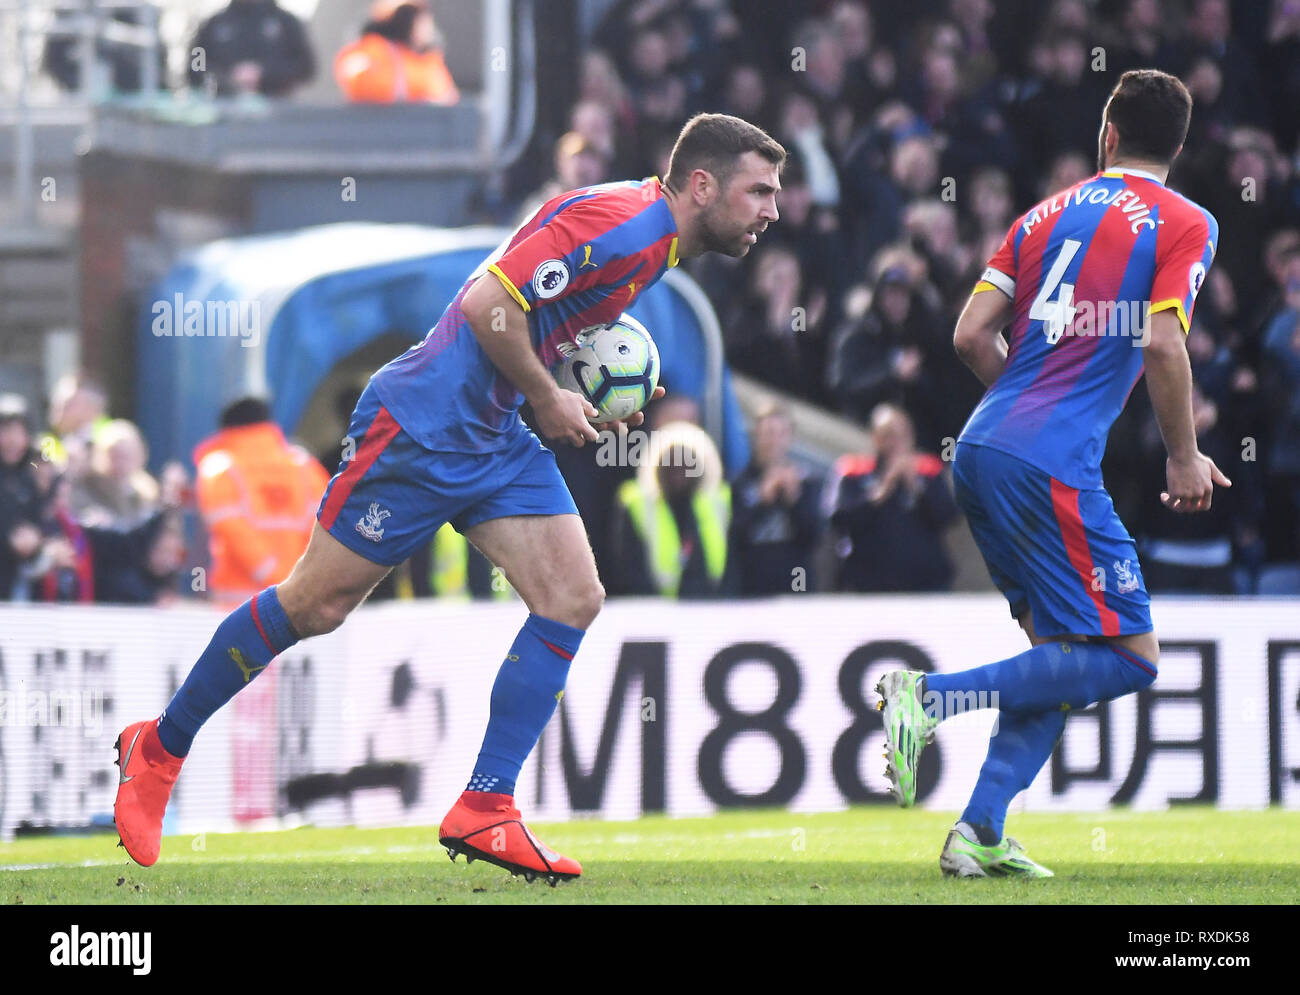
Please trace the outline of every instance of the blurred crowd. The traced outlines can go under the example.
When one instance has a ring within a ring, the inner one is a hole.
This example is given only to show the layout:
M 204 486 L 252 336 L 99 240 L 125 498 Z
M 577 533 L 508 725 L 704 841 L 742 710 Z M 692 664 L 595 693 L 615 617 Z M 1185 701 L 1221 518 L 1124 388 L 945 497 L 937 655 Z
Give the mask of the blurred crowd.
M 554 192 L 608 180 L 663 174 L 679 127 L 695 111 L 731 112 L 764 127 L 790 151 L 778 200 L 781 216 L 744 260 L 709 255 L 686 264 L 719 311 L 729 364 L 795 399 L 842 414 L 869 428 L 871 451 L 842 457 L 824 478 L 791 456 L 791 409 L 767 408 L 753 420 L 751 465 L 730 481 L 689 403 L 661 402 L 648 421 L 660 434 L 642 465 L 596 473 L 594 451 L 557 453 L 588 527 L 610 593 L 720 597 L 808 590 L 946 590 L 953 578 L 945 537 L 958 518 L 945 461 L 982 388 L 952 350 L 952 327 L 978 276 L 1016 217 L 1042 198 L 1093 174 L 1103 100 L 1123 70 L 1151 66 L 1179 74 L 1196 99 L 1190 134 L 1169 183 L 1216 214 L 1222 239 L 1186 339 L 1196 380 L 1194 411 L 1200 445 L 1235 482 L 1204 515 L 1177 516 L 1160 506 L 1165 451 L 1141 384 L 1112 434 L 1103 469 L 1119 513 L 1138 540 L 1151 590 L 1297 593 L 1300 582 L 1300 0 L 912 0 L 905 4 L 841 0 L 619 0 L 607 6 L 577 66 L 577 96 L 553 142 L 552 175 L 523 173 L 509 205 L 521 217 Z M 190 466 L 148 476 L 143 442 L 132 424 L 105 418 L 102 393 L 89 381 L 66 380 L 55 393 L 43 428 L 16 397 L 0 398 L 0 598 L 150 602 L 196 589 L 182 574 L 186 545 L 179 514 L 188 494 L 230 492 L 204 511 L 211 558 L 228 558 L 229 594 L 275 581 L 311 528 L 306 495 L 325 479 L 272 427 L 265 404 L 224 412 L 218 440 Z M 333 69 L 349 100 L 454 102 L 459 95 L 442 59 L 443 41 L 424 0 L 378 0 Z M 286 94 L 317 70 L 301 24 L 271 0 L 234 0 L 198 29 L 206 65 L 191 69 L 191 85 L 218 93 Z M 506 586 L 450 529 L 386 585 L 387 593 L 510 595 Z M 254 471 L 294 482 L 259 510 L 229 472 L 256 431 L 278 458 Z M 47 68 L 68 86 L 77 85 L 70 51 L 46 48 Z M 268 550 L 251 530 L 221 524 L 278 521 L 289 531 Z
M 1236 486 L 1217 496 L 1211 516 L 1173 516 L 1158 503 L 1164 450 L 1142 385 L 1113 433 L 1104 469 L 1119 511 L 1142 544 L 1157 584 L 1197 590 L 1254 590 L 1262 567 L 1300 559 L 1300 158 L 1300 4 L 1292 0 L 1252 3 L 1204 0 L 926 0 L 888 5 L 857 0 L 622 0 L 611 6 L 582 59 L 578 97 L 556 149 L 555 176 L 546 189 L 524 199 L 523 214 L 548 190 L 606 180 L 664 174 L 680 122 L 698 111 L 732 112 L 764 127 L 791 152 L 777 200 L 782 216 L 743 261 L 710 255 L 686 264 L 720 311 L 730 366 L 802 399 L 866 423 L 880 404 L 892 405 L 909 416 L 921 454 L 940 454 L 961 429 L 983 388 L 953 353 L 951 330 L 971 288 L 1015 218 L 1052 193 L 1095 173 L 1101 108 L 1120 73 L 1154 66 L 1180 75 L 1195 96 L 1191 132 L 1169 182 L 1217 216 L 1222 240 L 1187 341 L 1197 382 L 1196 417 L 1203 450 L 1214 453 Z
M 161 604 L 196 595 L 234 606 L 268 585 L 285 579 L 306 546 L 328 474 L 314 458 L 284 438 L 264 400 L 243 397 L 221 412 L 219 429 L 195 448 L 192 467 L 168 462 L 156 478 L 147 471 L 148 451 L 139 429 L 129 421 L 106 417 L 104 389 L 91 379 L 69 375 L 54 385 L 43 432 L 21 395 L 0 393 L 0 601 Z M 206 540 L 206 554 L 192 538 L 197 532 Z
M 16 394 L 0 395 L 0 598 L 17 601 L 62 602 L 156 603 L 174 589 L 185 560 L 185 545 L 179 511 L 188 479 L 180 467 L 168 466 L 157 480 L 146 471 L 147 451 L 139 430 L 130 422 L 106 417 L 104 391 L 91 381 L 66 376 L 53 389 L 45 431 L 38 434 L 25 400 Z
M 317 76 L 319 59 L 302 21 L 273 0 L 229 0 L 229 4 L 201 23 L 182 54 L 187 87 L 214 97 L 235 97 L 251 93 L 270 98 L 284 98 Z M 444 60 L 445 43 L 426 0 L 373 0 L 363 21 L 357 25 L 356 38 L 334 53 L 332 70 L 341 95 L 350 102 L 455 104 L 460 94 Z M 43 68 L 60 86 L 69 91 L 81 88 L 83 45 L 79 30 L 63 30 L 82 15 L 65 7 L 59 10 L 43 51 Z M 139 46 L 106 33 L 95 42 L 93 73 L 101 79 L 103 88 L 121 94 L 137 93 L 144 85 Z M 157 18 L 145 19 L 143 4 L 107 11 L 106 19 L 143 30 L 146 23 L 157 24 Z M 167 53 L 161 37 L 154 37 L 159 51 L 158 88 L 169 89 Z

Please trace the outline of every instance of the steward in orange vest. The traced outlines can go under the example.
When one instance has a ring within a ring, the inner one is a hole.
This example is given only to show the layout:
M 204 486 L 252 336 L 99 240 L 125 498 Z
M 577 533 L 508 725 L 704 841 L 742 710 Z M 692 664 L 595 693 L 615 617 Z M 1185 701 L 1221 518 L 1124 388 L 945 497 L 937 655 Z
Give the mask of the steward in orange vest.
M 302 448 L 287 442 L 280 428 L 271 421 L 267 403 L 251 398 L 235 402 L 222 412 L 222 429 L 195 448 L 197 506 L 209 533 L 211 564 L 208 586 L 214 600 L 238 602 L 286 578 L 307 546 L 321 497 L 330 477 L 324 468 Z
M 348 101 L 377 103 L 424 102 L 451 105 L 458 101 L 459 93 L 444 60 L 433 17 L 423 0 L 408 0 L 396 3 L 391 0 L 380 0 L 371 7 L 371 19 L 363 29 L 361 38 L 340 50 L 335 59 L 335 76 Z

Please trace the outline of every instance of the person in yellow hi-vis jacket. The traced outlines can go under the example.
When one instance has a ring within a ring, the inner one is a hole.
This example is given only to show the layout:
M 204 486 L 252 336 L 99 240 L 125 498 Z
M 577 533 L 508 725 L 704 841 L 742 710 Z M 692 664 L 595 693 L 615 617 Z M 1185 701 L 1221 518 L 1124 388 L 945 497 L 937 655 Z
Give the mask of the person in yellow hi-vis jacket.
M 658 595 L 683 599 L 727 596 L 734 586 L 727 572 L 727 535 L 730 517 L 730 491 L 723 477 L 721 459 L 714 443 L 701 427 L 681 422 L 666 424 L 652 432 L 647 446 L 627 448 L 643 454 L 636 477 L 624 483 L 618 491 L 619 508 L 615 518 L 615 548 L 621 552 L 614 576 L 605 579 L 612 593 L 627 595 Z
M 428 546 L 417 551 L 408 561 L 396 568 L 386 579 L 376 591 L 380 598 L 425 598 L 429 597 L 507 601 L 519 597 L 506 578 L 449 523 L 445 523 L 435 534 Z

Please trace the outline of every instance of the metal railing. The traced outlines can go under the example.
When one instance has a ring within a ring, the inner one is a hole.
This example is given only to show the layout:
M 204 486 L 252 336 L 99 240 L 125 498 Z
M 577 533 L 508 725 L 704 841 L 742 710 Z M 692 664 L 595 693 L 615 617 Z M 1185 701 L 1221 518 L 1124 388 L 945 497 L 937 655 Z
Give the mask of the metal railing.
M 0 0 L 0 64 L 10 68 L 0 81 L 0 124 L 11 124 L 14 130 L 13 193 L 19 227 L 33 227 L 35 220 L 35 126 L 46 123 L 84 123 L 89 117 L 91 106 L 114 95 L 98 55 L 101 42 L 138 49 L 141 93 L 156 93 L 160 83 L 158 64 L 161 51 L 158 33 L 158 7 L 138 0 L 87 0 L 49 4 L 20 0 Z M 43 60 L 44 46 L 51 39 L 71 39 L 77 44 L 78 88 L 61 92 L 53 102 L 34 99 L 33 82 Z M 132 12 L 138 23 L 126 23 L 111 16 L 122 11 Z
M 198 102 L 192 97 L 179 98 L 159 86 L 159 7 L 139 0 L 0 0 L 0 129 L 13 128 L 12 189 L 20 228 L 30 228 L 35 222 L 36 153 L 35 128 L 51 124 L 92 126 L 96 107 L 109 103 L 165 110 Z M 476 97 L 481 123 L 477 146 L 463 149 L 434 149 L 407 162 L 395 161 L 378 150 L 367 158 L 398 167 L 477 172 L 485 176 L 498 175 L 522 153 L 532 135 L 536 118 L 536 41 L 534 27 L 534 0 L 484 0 L 483 52 L 484 88 Z M 51 84 L 42 98 L 37 83 L 45 40 L 51 36 L 76 39 L 80 71 L 76 90 L 54 92 Z M 97 53 L 104 42 L 138 49 L 140 96 L 125 98 L 111 87 Z M 247 106 L 235 98 L 199 98 L 214 116 L 246 114 Z M 295 157 L 291 150 L 264 149 L 265 160 L 279 169 L 292 168 Z M 93 129 L 96 143 L 116 135 L 129 140 L 136 130 L 119 121 L 116 126 Z M 135 11 L 135 24 L 124 23 L 111 16 L 119 11 Z M 498 52 L 513 53 L 502 68 Z M 303 165 L 320 167 L 319 155 Z

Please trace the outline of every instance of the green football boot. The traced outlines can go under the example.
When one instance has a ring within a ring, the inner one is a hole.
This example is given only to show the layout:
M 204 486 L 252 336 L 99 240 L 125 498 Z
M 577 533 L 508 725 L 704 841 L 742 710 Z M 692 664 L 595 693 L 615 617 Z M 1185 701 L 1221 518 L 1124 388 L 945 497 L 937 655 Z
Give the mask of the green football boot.
M 1053 872 L 1029 858 L 1023 846 L 1012 837 L 1004 837 L 998 844 L 990 846 L 981 844 L 974 829 L 965 822 L 959 822 L 948 834 L 939 862 L 944 875 L 960 877 L 998 877 L 1049 878 L 1054 876 Z
M 875 686 L 881 700 L 877 707 L 881 710 L 886 740 L 885 758 L 887 762 L 886 775 L 890 782 L 890 791 L 902 807 L 910 807 L 915 803 L 917 766 L 922 749 L 933 740 L 938 722 L 925 714 L 922 705 L 924 672 L 899 670 L 886 673 Z

